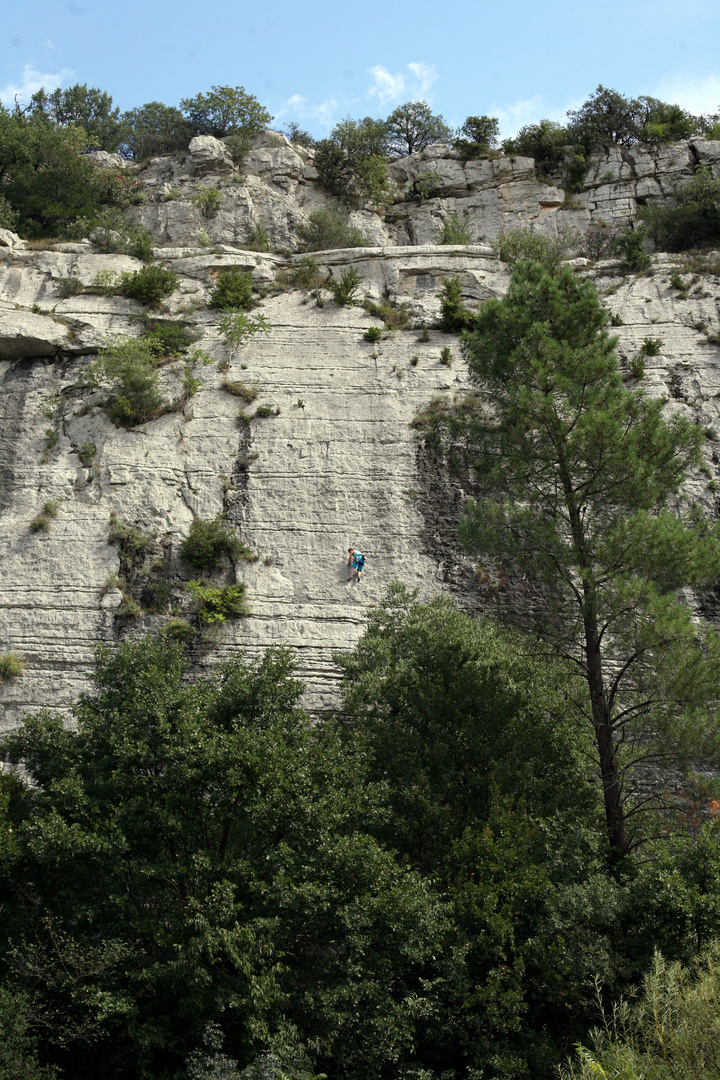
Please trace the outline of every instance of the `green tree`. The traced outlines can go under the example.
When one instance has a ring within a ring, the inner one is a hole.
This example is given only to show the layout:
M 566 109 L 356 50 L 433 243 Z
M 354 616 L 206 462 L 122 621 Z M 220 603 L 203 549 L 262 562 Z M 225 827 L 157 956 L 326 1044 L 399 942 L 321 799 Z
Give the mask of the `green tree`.
M 630 145 L 639 141 L 662 142 L 688 138 L 702 127 L 701 118 L 692 115 L 674 104 L 669 104 L 648 96 L 628 98 L 618 92 L 599 85 L 597 89 L 578 110 L 569 110 L 567 114 L 569 121 L 567 129 L 570 140 L 582 145 L 588 150 L 599 145 Z
M 390 157 L 403 157 L 423 150 L 435 143 L 449 143 L 452 137 L 452 130 L 444 121 L 442 115 L 434 115 L 426 101 L 414 101 L 398 106 L 385 121 L 386 131 L 385 150 Z
M 581 144 L 588 149 L 600 145 L 631 145 L 639 140 L 643 117 L 643 109 L 636 100 L 627 98 L 619 92 L 599 85 L 578 110 L 568 110 L 567 114 L 569 121 L 567 126 L 571 141 Z
M 543 118 L 536 124 L 522 127 L 512 139 L 504 140 L 502 144 L 503 153 L 507 156 L 515 155 L 531 157 L 535 160 L 536 175 L 544 177 L 558 170 L 565 160 L 565 149 L 571 140 L 567 130 L 563 125 Z
M 344 202 L 362 195 L 381 201 L 388 187 L 387 161 L 385 155 L 387 131 L 386 122 L 366 117 L 358 122 L 348 117 L 334 127 L 329 137 L 317 143 L 314 164 L 318 171 L 321 182 L 331 194 Z
M 451 422 L 445 433 L 459 439 L 484 495 L 470 502 L 461 537 L 481 558 L 495 560 L 509 580 L 508 617 L 542 634 L 573 666 L 578 677 L 574 705 L 590 732 L 601 779 L 609 841 L 614 850 L 627 853 L 633 842 L 626 778 L 634 763 L 658 752 L 686 752 L 696 727 L 700 745 L 708 730 L 701 719 L 716 697 L 718 646 L 714 635 L 695 626 L 690 609 L 677 601 L 676 591 L 683 586 L 703 587 L 717 578 L 718 531 L 698 513 L 671 510 L 687 471 L 699 463 L 702 434 L 698 426 L 680 417 L 664 418 L 662 402 L 623 387 L 605 312 L 591 283 L 579 281 L 570 268 L 561 267 L 553 277 L 538 263 L 520 263 L 504 299 L 486 302 L 464 344 L 472 379 L 490 395 L 493 413 L 477 408 L 474 417 Z
M 208 94 L 200 94 L 193 98 L 182 99 L 181 106 L 194 135 L 210 135 L 220 138 L 230 134 L 239 133 L 250 135 L 258 133 L 265 129 L 272 120 L 272 116 L 253 95 L 247 93 L 243 86 L 213 86 Z
M 392 810 L 384 839 L 423 872 L 447 874 L 454 862 L 453 845 L 470 829 L 488 820 L 495 795 L 521 799 L 525 809 L 550 815 L 559 809 L 584 809 L 592 801 L 591 788 L 580 764 L 578 736 L 566 709 L 564 683 L 568 676 L 546 648 L 533 648 L 518 635 L 488 620 L 474 619 L 458 610 L 452 601 L 441 595 L 425 605 L 396 582 L 380 605 L 369 614 L 368 627 L 357 650 L 335 657 L 343 671 L 344 710 L 368 748 L 372 778 L 386 783 Z M 559 773 L 574 777 L 558 788 Z
M 17 110 L 11 112 L 0 106 L 0 178 L 4 198 L 18 216 L 17 228 L 25 236 L 61 236 L 69 232 L 76 223 L 85 221 L 87 232 L 103 205 L 121 198 L 120 189 L 113 179 L 103 175 L 104 170 L 97 169 L 84 153 L 87 146 L 87 134 L 82 128 L 75 126 L 61 127 L 53 123 L 39 110 L 28 116 Z
M 43 88 L 32 96 L 29 113 L 39 113 L 57 126 L 78 128 L 86 132 L 88 148 L 116 152 L 124 136 L 124 126 L 118 107 L 112 108 L 112 96 L 96 87 L 88 88 L 87 84 L 76 84 L 66 89 L 57 88 L 49 94 Z
M 397 583 L 368 618 L 368 628 L 353 653 L 336 657 L 343 670 L 343 731 L 366 747 L 370 780 L 384 786 L 390 812 L 378 819 L 376 835 L 424 874 L 437 879 L 450 899 L 458 938 L 458 962 L 438 1016 L 426 1026 L 422 1060 L 438 1072 L 453 1069 L 460 1075 L 548 1077 L 565 1044 L 582 1036 L 593 1009 L 587 993 L 588 973 L 599 972 L 611 979 L 618 959 L 612 942 L 622 906 L 622 891 L 604 866 L 602 815 L 581 752 L 582 743 L 567 704 L 567 673 L 546 649 L 489 621 L 464 615 L 446 596 L 424 604 Z
M 715 178 L 709 165 L 700 165 L 690 181 L 675 188 L 674 204 L 661 206 L 651 205 L 642 207 L 638 213 L 644 223 L 660 251 L 680 251 L 699 246 L 714 244 L 720 237 L 720 178 Z
M 699 132 L 701 125 L 700 118 L 691 114 L 676 104 L 670 104 L 649 96 L 642 96 L 637 99 L 640 107 L 640 142 L 668 142 L 686 139 Z
M 141 107 L 135 108 L 123 114 L 124 133 L 120 151 L 124 156 L 140 160 L 165 154 L 170 154 L 186 149 L 195 132 L 178 108 L 165 105 L 159 102 L 149 102 Z
M 497 148 L 499 139 L 499 126 L 497 118 L 481 115 L 483 116 L 468 116 L 456 133 L 452 143 L 453 147 L 463 160 L 467 160 L 486 156 Z
M 417 1030 L 432 1008 L 449 929 L 445 906 L 428 883 L 394 861 L 362 828 L 376 812 L 377 798 L 362 778 L 359 757 L 341 746 L 333 730 L 317 730 L 298 706 L 301 691 L 287 651 L 270 650 L 256 666 L 238 659 L 220 666 L 208 678 L 189 683 L 181 646 L 164 636 L 123 645 L 115 654 L 99 648 L 94 693 L 82 697 L 74 709 L 76 727 L 69 731 L 60 716 L 36 715 L 9 741 L 11 757 L 24 760 L 35 787 L 26 790 L 33 809 L 15 829 L 20 861 L 14 880 L 14 911 L 25 912 L 24 937 L 16 937 L 12 974 L 43 1021 L 45 1057 L 54 1059 L 75 1077 L 173 1074 L 200 1044 L 207 1023 L 221 1023 L 229 1056 L 244 1067 L 285 1041 L 301 1045 L 308 1059 L 350 1078 L 386 1074 L 412 1059 Z

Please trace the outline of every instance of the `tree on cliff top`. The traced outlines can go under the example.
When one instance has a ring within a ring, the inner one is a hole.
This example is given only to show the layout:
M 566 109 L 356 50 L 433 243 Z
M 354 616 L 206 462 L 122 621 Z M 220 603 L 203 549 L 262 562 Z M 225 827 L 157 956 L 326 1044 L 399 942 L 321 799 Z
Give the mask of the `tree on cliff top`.
M 716 698 L 720 650 L 715 632 L 699 627 L 675 595 L 681 587 L 701 588 L 716 580 L 720 548 L 717 529 L 692 509 L 676 510 L 679 488 L 688 470 L 701 461 L 702 434 L 698 426 L 679 416 L 664 419 L 663 402 L 622 386 L 606 313 L 591 282 L 580 282 L 568 266 L 551 276 L 539 263 L 519 263 L 505 299 L 487 301 L 464 344 L 473 380 L 487 392 L 493 408 L 450 422 L 443 432 L 461 443 L 484 495 L 469 502 L 461 533 L 470 549 L 496 563 L 519 598 L 536 589 L 535 602 L 508 605 L 509 616 L 552 642 L 579 675 L 572 701 L 591 738 L 601 778 L 609 840 L 617 852 L 627 852 L 637 838 L 627 822 L 638 808 L 628 804 L 627 770 L 653 754 L 686 753 L 710 740 L 702 709 Z
M 194 135 L 210 135 L 221 138 L 234 133 L 255 134 L 265 129 L 272 119 L 271 115 L 253 95 L 247 93 L 243 87 L 213 86 L 208 94 L 199 93 L 195 98 L 182 99 L 181 106 Z
M 398 106 L 390 115 L 386 122 L 386 152 L 393 157 L 401 157 L 418 152 L 435 143 L 450 142 L 453 133 L 451 128 L 445 124 L 442 115 L 433 115 L 426 101 L 414 101 Z

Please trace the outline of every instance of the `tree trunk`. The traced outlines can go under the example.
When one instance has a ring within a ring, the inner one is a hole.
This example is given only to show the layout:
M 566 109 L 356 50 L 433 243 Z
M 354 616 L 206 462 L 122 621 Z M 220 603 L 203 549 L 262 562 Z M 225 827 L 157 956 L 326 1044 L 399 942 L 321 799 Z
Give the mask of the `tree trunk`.
M 585 609 L 583 613 L 586 656 L 586 675 L 590 696 L 594 729 L 600 765 L 606 821 L 611 846 L 621 854 L 626 854 L 630 847 L 625 826 L 620 778 L 611 725 L 605 694 L 600 644 L 591 587 L 585 586 Z

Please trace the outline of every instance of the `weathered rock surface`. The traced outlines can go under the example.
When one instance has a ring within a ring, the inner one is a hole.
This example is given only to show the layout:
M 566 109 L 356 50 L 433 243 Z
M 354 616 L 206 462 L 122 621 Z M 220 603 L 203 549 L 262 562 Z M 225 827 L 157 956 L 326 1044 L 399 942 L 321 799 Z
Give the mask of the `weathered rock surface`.
M 699 163 L 707 163 L 717 174 L 720 169 L 720 142 L 698 138 L 668 145 L 615 146 L 595 152 L 579 190 L 567 195 L 560 179 L 540 181 L 535 175 L 532 158 L 500 157 L 461 162 L 446 146 L 435 146 L 390 164 L 390 175 L 397 188 L 396 203 L 381 210 L 368 203 L 351 213 L 351 222 L 365 233 L 368 244 L 382 247 L 435 244 L 449 215 L 458 215 L 475 242 L 494 242 L 503 232 L 525 226 L 551 236 L 563 231 L 583 232 L 594 221 L 620 226 L 633 218 L 642 204 L 672 199 L 677 186 L 688 181 Z M 142 166 L 131 166 L 148 199 L 129 214 L 149 229 L 157 246 L 246 246 L 262 229 L 273 251 L 298 251 L 297 229 L 317 209 L 328 204 L 329 198 L 319 182 L 312 151 L 292 143 L 279 133 L 266 132 L 256 137 L 242 165 L 234 165 L 223 141 L 207 136 L 194 138 L 187 153 L 155 159 Z M 208 218 L 196 196 L 207 186 L 216 187 L 221 199 L 216 211 Z
M 190 141 L 189 148 L 193 171 L 199 175 L 206 173 L 228 173 L 233 171 L 233 159 L 222 141 L 212 136 L 196 136 Z
M 196 323 L 202 348 L 230 367 L 224 374 L 217 363 L 202 370 L 203 391 L 166 415 L 128 431 L 112 426 L 101 406 L 104 394 L 88 391 L 82 375 L 88 360 L 72 349 L 91 351 L 119 334 L 138 334 L 140 305 L 115 297 L 84 294 L 61 300 L 56 288 L 68 269 L 89 284 L 101 269 L 138 266 L 124 256 L 22 251 L 0 265 L 0 305 L 8 316 L 57 328 L 58 345 L 38 334 L 39 350 L 2 355 L 0 377 L 0 652 L 18 651 L 29 661 L 25 675 L 0 687 L 1 725 L 12 726 L 31 708 L 65 709 L 88 684 L 94 643 L 161 628 L 173 609 L 190 614 L 185 584 L 194 574 L 180 559 L 180 546 L 195 514 L 207 519 L 224 509 L 258 557 L 255 563 L 239 563 L 236 573 L 246 584 L 252 614 L 219 630 L 215 649 L 193 653 L 198 670 L 239 649 L 255 657 L 271 644 L 286 644 L 297 656 L 311 709 L 322 710 L 337 701 L 337 673 L 332 654 L 357 642 L 368 606 L 380 599 L 390 581 L 398 578 L 424 596 L 449 588 L 473 608 L 480 604 L 471 563 L 459 550 L 454 531 L 463 493 L 437 469 L 418 444 L 410 421 L 435 396 L 453 396 L 468 384 L 457 341 L 432 329 L 425 345 L 415 329 L 385 335 L 376 346 L 362 340 L 365 328 L 382 324 L 359 307 L 338 308 L 325 290 L 323 308 L 308 291 L 294 290 L 265 298 L 260 308 L 273 330 L 230 355 L 219 335 L 217 314 L 204 307 L 217 268 L 237 263 L 266 285 L 294 258 L 231 249 L 215 252 L 163 249 L 181 281 L 167 308 Z M 621 363 L 626 366 L 648 336 L 663 340 L 660 356 L 646 358 L 646 387 L 711 430 L 720 431 L 720 349 L 704 341 L 719 328 L 720 281 L 704 276 L 683 300 L 669 285 L 672 262 L 658 256 L 653 275 L 618 280 L 610 263 L 578 271 L 593 274 L 622 325 L 617 328 Z M 510 275 L 488 246 L 367 248 L 317 253 L 323 276 L 353 265 L 363 279 L 359 294 L 407 305 L 414 324 L 435 320 L 442 277 L 459 275 L 468 304 L 503 294 Z M 165 611 L 133 621 L 117 616 L 122 594 L 106 585 L 119 568 L 117 549 L 107 540 L 111 512 L 147 533 L 171 589 Z M 717 442 L 707 441 L 705 469 L 689 479 L 688 494 L 715 509 L 708 479 L 718 474 Z M 225 379 L 257 386 L 258 396 L 246 412 L 265 406 L 272 415 L 238 425 L 239 399 L 222 388 Z M 345 553 L 352 542 L 368 555 L 362 586 L 351 590 L 346 580 Z M 73 347 L 65 325 L 14 307 L 18 297 L 63 315 L 82 343 Z M 47 500 L 59 501 L 49 533 L 29 533 L 28 524 Z M 162 369 L 167 399 L 178 397 L 181 370 Z M 451 367 L 439 362 L 445 344 L 453 351 Z M 229 563 L 216 580 L 232 580 Z M 58 434 L 48 450 L 48 429 Z
M 64 349 L 68 350 L 71 345 L 68 326 L 54 319 L 24 311 L 0 309 L 0 357 L 13 360 L 28 357 L 54 356 Z

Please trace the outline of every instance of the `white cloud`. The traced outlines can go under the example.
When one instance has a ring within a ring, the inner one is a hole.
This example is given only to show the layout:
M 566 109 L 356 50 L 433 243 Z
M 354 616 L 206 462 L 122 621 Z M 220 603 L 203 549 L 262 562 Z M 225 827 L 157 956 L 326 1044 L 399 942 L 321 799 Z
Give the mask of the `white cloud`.
M 650 95 L 680 106 L 693 114 L 716 113 L 720 107 L 720 76 L 711 75 L 703 78 L 696 78 L 679 76 L 664 79 L 653 89 L 649 91 Z
M 33 94 L 43 87 L 49 92 L 59 87 L 70 77 L 74 74 L 70 69 L 64 69 L 57 73 L 41 73 L 34 69 L 31 64 L 26 64 L 23 69 L 21 81 L 16 83 L 11 83 L 0 89 L 0 101 L 7 106 L 13 106 L 16 99 L 22 103 L 28 103 Z
M 46 49 L 51 50 L 55 50 L 56 47 L 54 43 L 49 39 L 45 41 L 44 45 Z
M 411 62 L 406 66 L 411 75 L 403 73 L 393 74 L 380 64 L 368 69 L 374 79 L 367 93 L 367 97 L 376 97 L 382 107 L 392 102 L 399 102 L 402 97 L 408 100 L 417 100 L 428 96 L 432 85 L 438 77 L 433 66 L 418 62 Z
M 495 105 L 488 109 L 487 114 L 498 118 L 500 130 L 503 138 L 508 138 L 514 136 L 520 127 L 537 122 L 540 118 L 545 116 L 542 98 L 539 94 L 530 99 L 517 101 L 504 106 Z M 547 117 L 554 120 L 556 117 Z
M 405 92 L 406 80 L 404 74 L 393 75 L 384 67 L 378 65 L 370 69 L 370 73 L 373 77 L 373 82 L 368 92 L 368 96 L 377 97 L 382 105 L 400 98 Z
M 429 65 L 422 63 L 410 63 L 406 66 L 412 71 L 416 78 L 417 82 L 417 86 L 414 92 L 416 98 L 420 98 L 425 99 L 429 94 L 432 84 L 436 81 L 438 77 L 434 66 Z
M 375 99 L 383 110 L 388 104 L 406 100 L 427 99 L 432 85 L 438 77 L 434 66 L 419 62 L 407 63 L 407 71 L 394 74 L 380 64 L 368 69 L 373 81 L 364 96 L 348 98 L 329 98 L 317 104 L 312 104 L 302 94 L 294 94 L 275 110 L 275 120 L 285 119 L 308 123 L 317 131 L 328 132 L 343 115 L 357 116 L 359 112 L 368 107 L 368 99 Z

